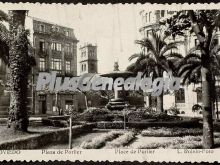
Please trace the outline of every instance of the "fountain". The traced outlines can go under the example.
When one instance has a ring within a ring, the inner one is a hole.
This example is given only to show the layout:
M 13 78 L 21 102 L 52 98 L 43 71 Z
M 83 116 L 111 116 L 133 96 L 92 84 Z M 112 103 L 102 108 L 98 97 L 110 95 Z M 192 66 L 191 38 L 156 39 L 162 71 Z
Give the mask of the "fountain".
M 111 99 L 106 106 L 109 110 L 123 110 L 125 107 L 127 103 L 125 99 L 125 91 L 123 90 L 119 92 L 118 90 L 114 89 L 114 99 Z M 115 62 L 114 65 L 114 70 L 111 72 L 104 74 L 100 75 L 103 77 L 106 77 L 113 78 L 113 80 L 114 80 L 119 77 L 124 78 L 124 79 L 128 77 L 128 76 L 135 75 L 131 72 L 127 71 L 120 71 L 119 68 L 118 62 Z

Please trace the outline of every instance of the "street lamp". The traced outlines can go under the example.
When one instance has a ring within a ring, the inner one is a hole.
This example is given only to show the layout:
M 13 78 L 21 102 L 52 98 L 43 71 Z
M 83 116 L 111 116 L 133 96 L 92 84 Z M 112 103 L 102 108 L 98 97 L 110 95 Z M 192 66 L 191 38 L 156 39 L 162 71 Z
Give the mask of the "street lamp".
M 126 102 L 124 110 L 124 131 L 126 128 L 126 113 L 125 115 L 126 111 L 127 107 L 128 109 L 128 104 Z

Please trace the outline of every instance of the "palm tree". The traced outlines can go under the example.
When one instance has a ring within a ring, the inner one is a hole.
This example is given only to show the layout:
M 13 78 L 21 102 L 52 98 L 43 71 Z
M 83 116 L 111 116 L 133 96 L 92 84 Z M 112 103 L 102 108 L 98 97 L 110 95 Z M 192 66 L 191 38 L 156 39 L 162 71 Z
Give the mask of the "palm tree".
M 34 58 L 29 52 L 30 48 L 29 41 L 27 37 L 29 32 L 24 29 L 25 22 L 26 10 L 11 10 L 8 15 L 1 11 L 0 12 L 0 41 L 1 45 L 0 50 L 0 55 L 4 62 L 8 65 L 9 71 L 10 96 L 9 119 L 9 127 L 15 130 L 23 131 L 27 131 L 28 125 L 27 99 L 28 78 L 28 74 L 30 73 L 32 66 L 36 64 Z M 7 21 L 9 24 L 9 30 L 3 25 L 2 21 Z
M 130 57 L 129 60 L 130 61 L 134 59 L 138 59 L 136 61 L 129 66 L 128 66 L 127 70 L 129 70 L 135 72 L 142 71 L 145 75 L 149 76 L 151 74 L 153 78 L 154 79 L 158 77 L 163 77 L 163 73 L 165 72 L 169 73 L 170 72 L 174 75 L 176 75 L 176 67 L 178 62 L 182 57 L 182 55 L 173 51 L 174 50 L 178 49 L 177 45 L 183 42 L 179 42 L 175 41 L 167 43 L 166 40 L 168 36 L 163 36 L 159 34 L 154 31 L 152 31 L 152 38 L 146 38 L 142 40 L 137 40 L 136 43 L 137 44 L 141 45 L 143 52 L 139 54 L 135 54 Z M 159 112 L 163 112 L 163 93 L 159 96 L 157 96 L 157 111 Z
M 188 54 L 185 56 L 179 64 L 178 69 L 178 75 L 182 77 L 183 79 L 182 84 L 188 85 L 192 83 L 197 84 L 201 82 L 201 77 L 202 59 L 200 51 L 201 49 L 200 45 L 196 45 L 196 46 L 189 50 Z M 212 91 L 216 91 L 214 92 L 212 92 L 211 99 L 213 106 L 215 101 L 217 106 L 217 96 L 216 89 L 215 85 L 216 79 L 220 74 L 220 51 L 220 47 L 216 41 L 216 39 L 217 35 L 213 35 L 212 39 L 211 40 L 209 48 L 210 60 L 211 65 L 209 65 L 210 68 L 208 69 L 212 70 L 211 75 L 212 82 L 211 85 Z

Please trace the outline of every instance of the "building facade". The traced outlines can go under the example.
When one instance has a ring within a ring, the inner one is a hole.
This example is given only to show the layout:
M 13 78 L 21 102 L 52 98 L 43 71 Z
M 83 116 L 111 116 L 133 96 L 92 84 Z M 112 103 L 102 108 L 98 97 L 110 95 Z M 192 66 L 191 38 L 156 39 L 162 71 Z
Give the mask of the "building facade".
M 80 51 L 81 51 L 79 66 L 80 64 L 80 75 L 84 74 L 85 73 L 98 73 L 97 55 L 97 46 L 95 46 L 91 44 L 85 44 L 85 45 L 80 47 Z
M 164 95 L 164 109 L 168 109 L 173 106 L 176 106 L 181 110 L 179 111 L 188 115 L 195 115 L 195 114 L 192 110 L 193 105 L 198 104 L 202 105 L 202 96 L 201 83 L 197 84 L 193 84 L 186 86 L 181 86 L 181 87 L 177 92 L 170 94 L 168 94 Z M 175 11 L 157 10 L 148 11 L 142 10 L 140 14 L 142 21 L 142 25 L 139 30 L 141 34 L 142 38 L 150 37 L 152 30 L 160 30 L 163 34 L 163 30 L 159 24 L 159 20 L 160 21 L 167 18 L 171 16 L 175 13 Z M 185 56 L 189 50 L 197 45 L 198 43 L 197 37 L 193 34 L 189 34 L 183 37 L 178 37 L 174 40 L 179 41 L 183 41 L 184 44 L 178 46 L 178 48 L 177 52 Z M 220 98 L 219 81 L 216 81 L 217 95 L 217 100 L 220 100 Z M 220 34 L 218 30 L 216 37 L 214 38 L 215 42 L 220 43 Z M 149 106 L 150 102 L 152 102 L 153 101 L 148 99 L 150 98 L 146 96 L 145 100 L 146 106 Z M 219 103 L 218 104 L 218 108 L 220 108 Z M 154 102 L 156 100 L 154 99 L 153 99 Z M 216 103 L 215 106 L 217 106 Z
M 35 51 L 36 67 L 34 67 L 31 74 L 32 84 L 30 91 L 32 92 L 31 114 L 44 115 L 55 115 L 63 113 L 64 110 L 68 108 L 68 106 L 73 104 L 77 97 L 73 94 L 63 93 L 50 93 L 46 91 L 35 92 L 36 84 L 39 72 L 48 72 L 57 71 L 57 76 L 64 77 L 68 77 L 77 76 L 77 45 L 78 41 L 75 36 L 73 28 L 65 27 L 60 25 L 36 18 L 30 17 L 28 16 L 26 19 L 26 29 L 30 29 L 30 40 Z

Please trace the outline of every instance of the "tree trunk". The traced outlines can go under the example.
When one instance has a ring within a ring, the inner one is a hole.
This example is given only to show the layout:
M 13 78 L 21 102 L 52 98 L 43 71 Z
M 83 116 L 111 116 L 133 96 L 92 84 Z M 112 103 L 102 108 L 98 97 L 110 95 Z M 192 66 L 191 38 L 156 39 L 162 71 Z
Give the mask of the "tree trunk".
M 156 107 L 157 111 L 157 112 L 162 113 L 163 111 L 163 93 L 162 91 L 161 95 L 157 96 L 157 109 Z
M 213 134 L 213 124 L 212 113 L 212 109 L 211 92 L 212 92 L 211 89 L 212 82 L 211 76 L 211 72 L 206 67 L 202 67 L 201 71 L 202 73 L 202 85 L 203 89 L 202 93 L 203 103 L 203 148 L 207 149 L 212 148 L 213 148 L 214 143 Z
M 23 131 L 27 131 L 28 125 L 27 99 L 28 74 L 28 48 L 28 44 L 27 35 L 24 29 L 25 17 L 25 15 L 26 11 L 20 10 L 13 10 L 9 12 L 10 17 L 9 28 L 9 29 L 12 35 L 11 37 L 12 37 L 9 49 L 9 63 L 10 77 L 10 87 L 11 93 L 9 113 L 9 119 L 8 126 L 13 129 L 16 130 Z

